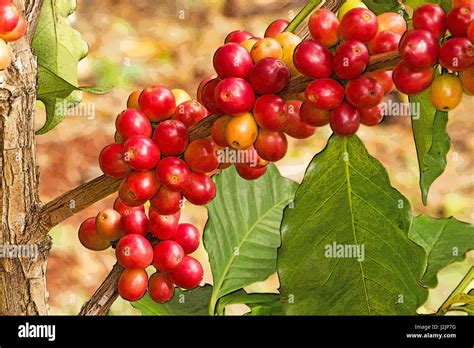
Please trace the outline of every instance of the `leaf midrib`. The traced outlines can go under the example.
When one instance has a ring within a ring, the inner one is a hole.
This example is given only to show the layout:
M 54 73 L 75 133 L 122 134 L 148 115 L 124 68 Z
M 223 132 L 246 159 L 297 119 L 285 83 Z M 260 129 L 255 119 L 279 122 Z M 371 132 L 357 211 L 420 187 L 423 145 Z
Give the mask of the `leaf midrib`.
M 349 170 L 349 166 L 350 156 L 348 151 L 347 142 L 347 138 L 344 138 L 344 150 L 348 157 L 346 161 L 343 157 L 346 178 L 347 184 L 347 190 L 349 207 L 351 219 L 351 225 L 355 244 L 358 245 L 355 228 L 355 224 L 353 207 L 352 202 L 352 190 L 350 177 Z M 361 262 L 358 262 L 361 272 L 362 282 L 366 301 L 369 314 L 371 314 L 371 310 L 369 302 L 367 290 L 365 282 L 365 276 L 363 268 Z
M 244 236 L 244 237 L 239 243 L 238 248 L 240 249 L 245 242 L 261 221 L 265 219 L 274 209 L 284 203 L 288 198 L 284 198 L 278 202 L 274 205 L 269 208 L 264 214 L 260 216 L 250 228 Z M 222 271 L 220 279 L 218 284 L 214 286 L 213 291 L 213 299 L 216 300 L 222 296 L 221 291 L 222 286 L 231 267 L 234 260 L 238 256 L 232 255 L 225 267 L 223 273 Z

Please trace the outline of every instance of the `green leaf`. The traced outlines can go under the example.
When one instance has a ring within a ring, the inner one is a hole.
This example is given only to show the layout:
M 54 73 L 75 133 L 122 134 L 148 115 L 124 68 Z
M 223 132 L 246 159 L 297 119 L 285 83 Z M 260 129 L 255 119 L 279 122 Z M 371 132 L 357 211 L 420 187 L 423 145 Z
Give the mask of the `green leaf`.
M 414 137 L 418 160 L 420 175 L 420 185 L 422 196 L 423 204 L 427 206 L 427 198 L 430 186 L 444 171 L 446 166 L 446 157 L 451 145 L 449 136 L 446 129 L 448 118 L 448 113 L 437 111 L 432 105 L 430 101 L 428 91 L 419 95 L 410 97 L 410 102 L 420 106 L 420 114 L 415 117 L 412 116 L 412 128 Z
M 280 301 L 280 294 L 262 293 L 247 293 L 242 289 L 225 296 L 220 299 L 218 303 L 217 310 L 220 315 L 224 315 L 226 306 L 234 304 L 244 304 L 250 307 L 251 312 L 246 315 L 256 316 L 257 315 L 281 315 L 283 314 Z
M 437 287 L 437 273 L 443 268 L 451 263 L 464 260 L 466 251 L 474 249 L 474 229 L 472 225 L 459 221 L 452 217 L 448 219 L 437 219 L 426 216 L 415 217 L 409 234 L 410 238 L 423 247 L 428 255 L 428 265 L 425 273 L 423 277 L 423 284 L 431 288 Z
M 189 315 L 198 316 L 202 316 L 207 315 L 207 309 L 212 291 L 212 286 L 206 284 L 206 286 L 184 291 L 178 288 L 175 289 L 175 293 L 173 298 L 170 302 L 163 304 L 159 304 L 155 302 L 150 298 L 148 292 L 143 298 L 136 302 L 131 302 L 132 306 L 141 311 L 143 315 L 150 316 L 191 316 Z
M 382 13 L 391 12 L 398 12 L 402 11 L 402 9 L 398 1 L 399 0 L 364 0 L 363 2 L 366 4 L 368 8 L 376 14 L 378 15 Z
M 447 14 L 451 9 L 451 0 L 405 0 L 404 3 L 415 9 L 422 5 L 426 3 L 432 3 L 439 4 L 446 12 Z
M 296 183 L 281 176 L 274 165 L 269 165 L 267 172 L 264 176 L 254 181 L 248 181 L 241 179 L 234 168 L 230 168 L 219 175 L 214 176 L 217 192 L 216 198 L 208 205 L 209 217 L 204 233 L 204 244 L 209 256 L 213 275 L 214 285 L 212 297 L 209 309 L 210 313 L 214 313 L 216 303 L 219 298 L 255 282 L 262 281 L 276 271 L 277 249 L 280 245 L 280 237 L 279 230 L 284 207 L 291 201 L 297 187 Z
M 81 38 L 80 33 L 71 27 L 67 17 L 74 12 L 76 5 L 76 0 L 44 0 L 37 28 L 32 42 L 32 46 L 38 59 L 38 99 L 46 106 L 46 123 L 36 134 L 43 134 L 52 129 L 64 119 L 68 108 L 75 106 L 82 101 L 81 91 L 101 94 L 107 92 L 109 88 L 78 87 L 77 70 L 78 62 L 86 56 L 88 52 L 87 43 Z
M 294 208 L 285 210 L 282 226 L 282 246 L 277 257 L 284 311 L 289 315 L 399 315 L 416 314 L 416 310 L 427 298 L 427 290 L 418 284 L 426 265 L 426 255 L 423 249 L 407 237 L 412 218 L 409 201 L 391 186 L 386 171 L 378 161 L 369 155 L 360 139 L 355 136 L 349 138 L 332 136 L 324 151 L 314 157 L 296 194 Z M 339 253 L 339 248 L 347 248 L 345 253 Z

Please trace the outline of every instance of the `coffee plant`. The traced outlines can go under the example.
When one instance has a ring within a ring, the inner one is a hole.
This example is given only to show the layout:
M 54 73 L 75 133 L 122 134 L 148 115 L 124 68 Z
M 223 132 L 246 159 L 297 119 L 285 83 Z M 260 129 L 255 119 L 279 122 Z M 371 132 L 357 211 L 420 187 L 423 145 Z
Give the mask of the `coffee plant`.
M 275 19 L 263 34 L 237 30 L 228 34 L 212 56 L 215 73 L 201 82 L 193 99 L 187 92 L 156 83 L 131 93 L 115 120 L 116 135 L 97 157 L 104 175 L 34 210 L 36 220 L 26 219 L 25 228 L 47 230 L 86 207 L 110 194 L 118 192 L 114 205 L 85 220 L 77 231 L 81 245 L 97 252 L 114 247 L 117 263 L 107 278 L 81 310 L 81 315 L 104 315 L 119 295 L 145 315 L 226 315 L 226 306 L 243 303 L 249 307 L 248 315 L 415 315 L 428 298 L 428 291 L 438 285 L 437 272 L 452 262 L 463 260 L 474 245 L 473 226 L 454 218 L 438 219 L 424 215 L 414 217 L 410 202 L 390 184 L 389 174 L 378 160 L 370 155 L 356 132 L 363 126 L 374 127 L 393 115 L 386 98 L 394 89 L 407 96 L 410 105 L 419 105 L 420 115 L 410 115 L 418 160 L 422 202 L 427 205 L 430 186 L 444 172 L 450 140 L 446 130 L 449 112 L 458 107 L 464 94 L 474 95 L 474 1 L 375 1 L 311 1 L 291 20 Z M 110 87 L 78 87 L 76 65 L 87 53 L 87 46 L 65 19 L 75 10 L 70 1 L 46 1 L 31 14 L 31 44 L 37 57 L 38 98 L 46 107 L 47 121 L 37 134 L 44 134 L 60 124 L 67 110 L 58 110 L 58 104 L 67 102 L 70 108 L 80 102 L 82 92 L 104 94 Z M 289 138 L 310 139 L 320 127 L 330 127 L 333 133 L 324 149 L 313 157 L 301 184 L 281 176 L 274 164 L 286 156 Z M 26 20 L 9 0 L 0 0 L 0 69 L 7 69 L 12 59 L 7 41 L 18 40 L 26 31 Z M 449 310 L 473 314 L 474 294 L 467 288 L 474 275 L 472 268 L 435 314 L 444 316 Z M 184 202 L 207 207 L 208 221 L 202 234 L 193 224 L 179 222 Z M 279 293 L 251 293 L 244 289 L 277 273 L 280 284 Z M 203 283 L 204 268 L 192 254 L 203 242 L 212 270 L 213 285 Z M 45 314 L 38 306 L 32 313 Z M 17 307 L 15 314 L 29 312 Z M 9 312 L 0 305 L 0 313 Z

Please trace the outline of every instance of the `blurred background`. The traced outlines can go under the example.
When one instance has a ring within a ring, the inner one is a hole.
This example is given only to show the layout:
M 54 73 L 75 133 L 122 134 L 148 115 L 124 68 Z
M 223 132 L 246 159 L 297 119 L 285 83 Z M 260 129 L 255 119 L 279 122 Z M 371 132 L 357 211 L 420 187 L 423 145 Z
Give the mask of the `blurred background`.
M 304 4 L 305 0 L 159 0 L 100 0 L 78 0 L 77 12 L 70 17 L 71 24 L 80 32 L 89 45 L 89 55 L 79 64 L 79 80 L 82 85 L 113 85 L 111 92 L 102 96 L 84 95 L 83 105 L 93 111 L 93 117 L 70 115 L 54 130 L 37 138 L 37 152 L 41 175 L 41 200 L 47 201 L 102 174 L 97 161 L 100 150 L 113 141 L 115 116 L 125 108 L 127 97 L 131 91 L 156 83 L 187 90 L 194 98 L 199 81 L 213 73 L 212 58 L 214 51 L 222 44 L 227 33 L 237 29 L 247 30 L 258 36 L 262 36 L 267 25 L 275 19 L 293 17 Z M 445 173 L 435 182 L 430 191 L 428 208 L 422 205 L 418 183 L 418 166 L 409 117 L 392 117 L 378 127 L 370 128 L 362 126 L 358 134 L 364 141 L 370 153 L 381 161 L 388 170 L 392 184 L 411 201 L 415 214 L 425 213 L 438 217 L 448 217 L 454 215 L 457 219 L 468 222 L 474 221 L 474 124 L 472 120 L 474 97 L 465 97 L 461 106 L 450 114 L 449 127 L 452 144 Z M 77 230 L 81 222 L 88 217 L 95 216 L 99 210 L 111 207 L 117 195 L 113 195 L 67 220 L 52 231 L 53 246 L 48 265 L 47 278 L 51 314 L 76 314 L 104 279 L 115 262 L 113 250 L 98 253 L 86 250 L 78 241 Z M 282 174 L 297 181 L 301 181 L 306 167 L 314 155 L 323 149 L 331 133 L 328 126 L 318 130 L 314 136 L 304 141 L 291 141 L 289 153 L 286 158 L 277 164 Z M 474 263 L 474 253 L 470 252 L 465 262 L 451 264 L 439 274 L 440 285 L 430 292 L 430 298 L 420 312 L 435 311 Z M 202 231 L 207 218 L 206 208 L 186 206 L 181 220 L 193 223 Z M 264 282 L 253 285 L 246 290 L 255 292 L 278 290 L 278 278 L 274 275 Z M 118 299 L 111 309 L 112 314 L 141 314 L 128 303 Z M 213 283 L 206 254 L 202 246 L 194 255 L 205 265 L 205 282 Z M 44 107 L 39 103 L 36 119 L 38 130 L 45 121 Z M 229 312 L 238 314 L 246 310 L 242 307 L 234 307 Z

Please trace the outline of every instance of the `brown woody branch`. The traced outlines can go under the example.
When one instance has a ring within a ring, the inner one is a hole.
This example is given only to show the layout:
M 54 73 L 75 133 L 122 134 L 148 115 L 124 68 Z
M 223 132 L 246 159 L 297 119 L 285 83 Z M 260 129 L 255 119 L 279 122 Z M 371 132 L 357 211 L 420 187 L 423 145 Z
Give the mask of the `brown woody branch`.
M 113 303 L 118 297 L 118 292 L 117 287 L 120 276 L 125 269 L 117 263 L 116 263 L 110 273 L 91 298 L 82 308 L 79 314 L 81 316 L 90 316 L 105 315 L 108 311 Z
M 113 193 L 119 188 L 120 180 L 107 177 L 102 175 L 62 195 L 43 206 L 40 212 L 40 225 L 44 227 L 48 230 L 70 217 Z

